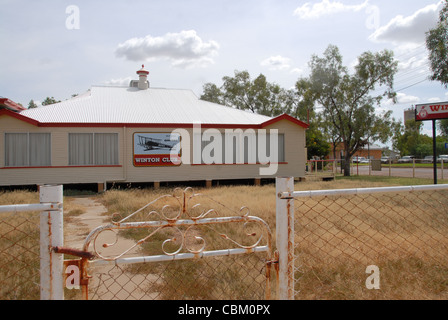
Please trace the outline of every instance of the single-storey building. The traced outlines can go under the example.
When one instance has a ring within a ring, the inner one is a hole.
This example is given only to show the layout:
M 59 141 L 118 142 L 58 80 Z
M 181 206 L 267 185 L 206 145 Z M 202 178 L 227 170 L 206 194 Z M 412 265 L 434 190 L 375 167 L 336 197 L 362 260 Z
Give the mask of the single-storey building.
M 0 186 L 25 185 L 97 183 L 100 191 L 109 183 L 153 183 L 157 186 L 162 182 L 208 181 L 235 179 L 254 179 L 257 183 L 260 179 L 282 176 L 304 177 L 306 157 L 305 134 L 308 125 L 286 114 L 273 118 L 201 100 L 190 90 L 151 88 L 147 79 L 149 72 L 143 68 L 137 71 L 140 79 L 131 81 L 129 86 L 92 86 L 88 92 L 59 103 L 25 110 L 11 110 L 6 108 L 0 109 Z
M 377 160 L 381 159 L 383 152 L 383 148 L 380 146 L 374 144 L 370 144 L 365 146 L 354 154 L 353 157 L 363 157 L 367 159 L 376 160 Z M 340 143 L 336 146 L 336 150 L 334 152 L 334 147 L 332 143 L 331 145 L 331 149 L 329 155 L 329 159 L 333 160 L 334 159 L 334 155 L 336 155 L 336 159 L 334 160 L 339 160 L 344 159 L 343 155 L 344 151 L 343 145 L 344 144 Z

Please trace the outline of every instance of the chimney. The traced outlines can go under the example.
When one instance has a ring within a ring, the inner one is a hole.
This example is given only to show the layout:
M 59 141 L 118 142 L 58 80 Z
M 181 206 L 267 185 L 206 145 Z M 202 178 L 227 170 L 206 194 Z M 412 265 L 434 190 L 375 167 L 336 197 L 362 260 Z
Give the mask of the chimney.
M 144 69 L 144 65 L 142 65 L 142 68 L 136 72 L 139 76 L 138 87 L 140 90 L 145 90 L 149 88 L 149 83 L 147 79 L 147 77 L 149 73 L 150 72 Z

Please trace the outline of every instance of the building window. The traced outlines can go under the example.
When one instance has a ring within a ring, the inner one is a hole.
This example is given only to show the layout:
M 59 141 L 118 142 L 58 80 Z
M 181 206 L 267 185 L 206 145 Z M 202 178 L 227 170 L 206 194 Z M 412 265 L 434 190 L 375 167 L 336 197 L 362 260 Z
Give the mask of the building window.
M 118 133 L 69 133 L 69 165 L 78 165 L 82 166 L 86 165 L 118 165 L 119 162 L 118 157 Z
M 51 133 L 5 133 L 5 166 L 10 167 L 16 167 L 37 166 L 35 167 L 44 166 L 51 166 Z
M 278 134 L 277 137 L 277 162 L 285 162 L 285 139 L 284 134 Z M 267 134 L 266 137 L 266 156 L 269 156 L 271 159 L 273 156 L 271 153 L 271 138 L 269 134 Z M 257 156 L 262 156 L 260 152 Z
M 114 133 L 95 133 L 94 136 L 94 159 L 95 165 L 119 165 L 118 154 L 118 134 Z

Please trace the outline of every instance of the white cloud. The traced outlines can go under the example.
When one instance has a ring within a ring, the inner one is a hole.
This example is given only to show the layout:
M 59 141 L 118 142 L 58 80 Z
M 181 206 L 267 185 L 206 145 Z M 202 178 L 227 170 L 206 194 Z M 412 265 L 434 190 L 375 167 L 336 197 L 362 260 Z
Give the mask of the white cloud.
M 300 74 L 298 75 L 304 74 L 305 71 L 303 69 L 299 68 L 294 68 L 289 72 L 295 74 Z
M 290 69 L 290 59 L 279 55 L 275 56 L 272 56 L 266 59 L 261 62 L 261 66 L 267 67 L 272 70 L 283 70 Z
M 420 98 L 418 97 L 399 92 L 398 94 L 397 92 L 397 104 L 414 104 L 419 102 L 420 100 Z M 384 105 L 387 106 L 392 106 L 394 105 L 391 99 L 390 99 L 386 101 Z
M 368 0 L 363 3 L 356 5 L 347 5 L 342 3 L 338 1 L 322 0 L 321 2 L 313 4 L 308 2 L 299 7 L 294 11 L 294 15 L 302 19 L 308 20 L 312 19 L 316 19 L 326 15 L 330 15 L 342 12 L 346 12 L 350 11 L 355 12 L 368 8 Z
M 425 56 L 415 56 L 405 60 L 400 60 L 398 63 L 398 67 L 400 71 L 413 70 L 415 70 L 417 74 L 418 73 L 423 73 L 428 71 L 428 66 L 429 62 L 427 57 Z
M 125 58 L 128 60 L 141 62 L 142 61 L 169 60 L 174 67 L 186 68 L 191 67 L 203 67 L 208 65 L 214 63 L 213 57 L 217 55 L 219 44 L 214 41 L 210 41 L 206 42 L 201 39 L 194 30 L 190 30 L 177 33 L 168 33 L 163 36 L 155 37 L 148 35 L 143 38 L 132 38 L 118 45 L 116 52 L 116 56 Z
M 397 93 L 397 97 L 399 105 L 400 104 L 407 104 L 418 103 L 420 100 L 420 98 L 415 96 L 409 95 L 402 93 Z
M 399 15 L 389 21 L 389 23 L 377 29 L 369 38 L 371 41 L 378 42 L 407 43 L 421 43 L 425 41 L 425 33 L 431 28 L 435 26 L 438 20 L 438 13 L 441 7 L 441 1 L 437 4 L 432 4 L 418 10 L 412 15 L 406 17 Z
M 104 84 L 114 86 L 128 86 L 131 80 L 136 80 L 131 77 L 125 77 L 127 78 L 122 78 L 112 79 L 105 81 L 104 80 Z

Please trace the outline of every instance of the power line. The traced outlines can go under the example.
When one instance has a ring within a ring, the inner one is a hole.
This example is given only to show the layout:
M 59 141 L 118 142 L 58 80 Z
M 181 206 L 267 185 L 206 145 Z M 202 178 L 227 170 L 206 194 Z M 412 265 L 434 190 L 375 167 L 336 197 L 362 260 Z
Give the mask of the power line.
M 429 80 L 427 79 L 427 77 L 426 79 L 419 81 L 406 87 L 396 90 L 394 91 L 399 92 L 409 88 L 424 82 Z
M 424 64 L 414 68 L 403 71 L 398 71 L 396 75 L 396 79 L 402 77 L 412 74 L 417 72 L 418 73 L 423 70 L 429 70 L 430 65 L 428 61 L 427 63 Z

